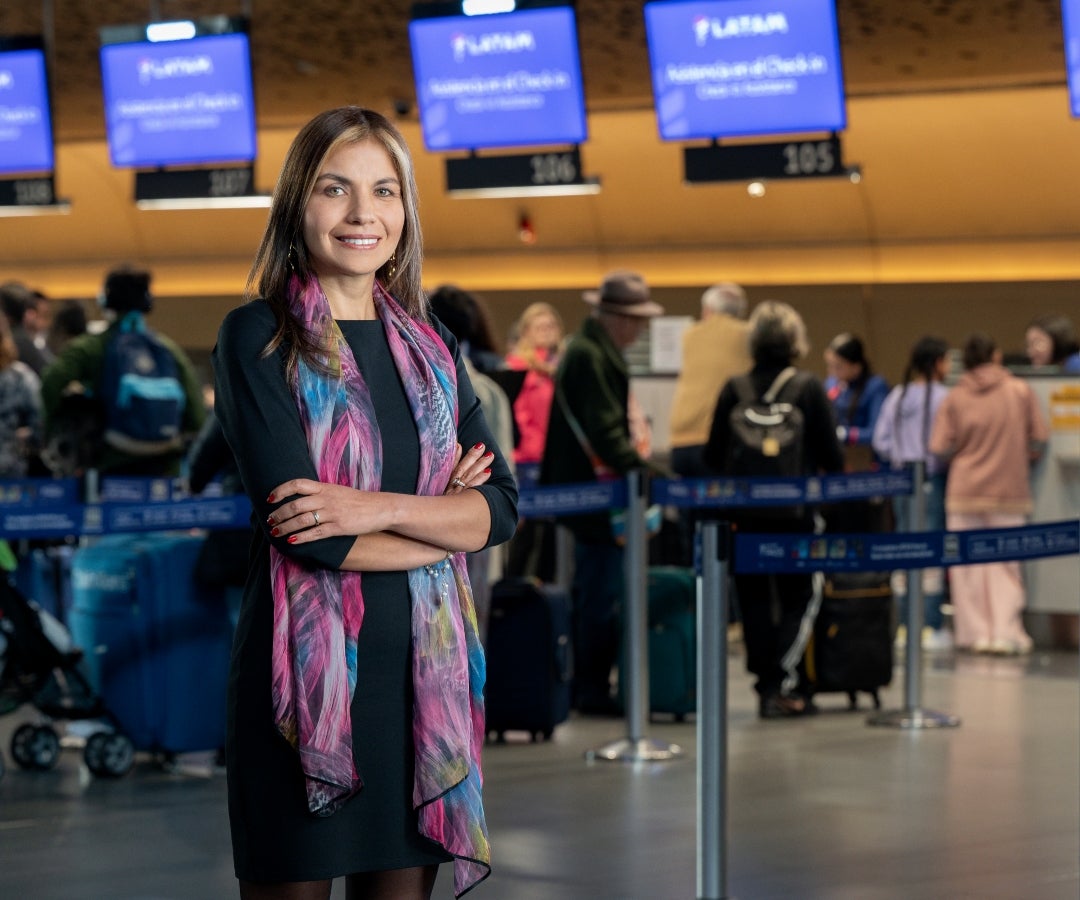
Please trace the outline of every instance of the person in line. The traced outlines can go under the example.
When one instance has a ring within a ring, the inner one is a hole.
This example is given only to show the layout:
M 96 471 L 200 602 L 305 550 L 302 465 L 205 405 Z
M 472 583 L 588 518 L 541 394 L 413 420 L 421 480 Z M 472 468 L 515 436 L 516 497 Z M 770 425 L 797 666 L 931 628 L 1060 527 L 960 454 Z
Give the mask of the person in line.
M 46 338 L 46 345 L 54 360 L 60 354 L 70 341 L 87 333 L 88 329 L 88 321 L 84 305 L 79 300 L 69 299 L 60 302 L 50 322 Z
M 866 354 L 863 339 L 849 333 L 840 333 L 830 342 L 824 353 L 828 375 L 825 381 L 825 389 L 832 405 L 837 435 L 845 456 L 845 471 L 850 473 L 876 470 L 881 464 L 872 447 L 873 433 L 889 388 L 884 378 L 874 373 Z M 829 532 L 867 533 L 889 532 L 893 528 L 891 508 L 886 498 L 876 497 L 863 502 L 849 502 L 829 505 L 823 510 Z
M 1001 364 L 1001 353 L 992 337 L 977 331 L 968 337 L 963 348 L 964 373 L 942 403 L 932 428 L 929 449 L 950 462 L 945 501 L 948 531 L 1023 526 L 1033 508 L 1029 471 L 1044 450 L 1050 432 L 1033 391 L 1025 381 L 1012 375 Z M 1023 625 L 1022 614 L 1026 601 L 1021 565 L 1017 560 L 953 567 L 951 571 L 951 592 L 956 646 L 979 653 L 1016 654 L 1029 652 L 1033 644 Z
M 40 448 L 43 434 L 43 420 L 38 379 L 18 358 L 18 352 L 6 319 L 0 316 L 0 478 L 21 478 L 33 473 L 31 466 L 35 455 Z
M 454 285 L 441 285 L 429 295 L 430 311 L 439 322 L 446 327 L 458 342 L 458 347 L 467 346 L 480 318 L 480 306 L 474 295 Z M 486 420 L 499 447 L 513 447 L 512 409 L 505 391 L 489 376 L 478 371 L 468 356 L 463 355 L 463 361 L 472 386 L 479 399 Z M 467 563 L 481 641 L 485 641 L 491 603 L 491 587 L 502 577 L 505 567 L 505 545 L 495 548 L 487 548 L 467 554 Z M 514 465 L 510 459 L 510 470 L 514 472 Z
M 183 349 L 169 337 L 156 331 L 150 333 L 165 349 L 176 367 L 176 392 L 182 399 L 175 437 L 167 445 L 150 452 L 123 443 L 103 440 L 108 408 L 119 401 L 114 397 L 106 397 L 105 372 L 110 346 L 120 334 L 150 332 L 144 320 L 153 310 L 150 272 L 122 264 L 107 273 L 99 301 L 113 320 L 101 333 L 87 333 L 70 340 L 42 375 L 42 398 L 45 416 L 46 439 L 52 443 L 77 443 L 89 451 L 91 457 L 77 461 L 75 469 L 95 468 L 103 474 L 145 476 L 179 475 L 188 444 L 202 427 L 206 414 L 201 380 L 193 363 Z M 92 431 L 93 440 L 83 440 Z
M 429 317 L 421 277 L 422 240 L 413 163 L 402 135 L 384 116 L 358 106 L 320 112 L 300 130 L 287 152 L 249 279 L 247 301 L 225 316 L 213 354 L 217 413 L 253 507 L 254 545 L 234 646 L 227 713 L 226 762 L 234 864 L 243 900 L 327 900 L 335 877 L 344 877 L 349 898 L 429 898 L 441 863 L 453 861 L 455 892 L 460 895 L 490 874 L 490 849 L 481 796 L 484 663 L 463 554 L 508 540 L 516 521 L 516 488 L 505 458 L 494 441 L 452 334 Z
M 1058 366 L 1067 372 L 1080 372 L 1080 341 L 1073 323 L 1066 316 L 1057 314 L 1046 314 L 1034 318 L 1029 324 L 1025 332 L 1025 353 L 1032 367 Z
M 514 449 L 514 460 L 520 465 L 536 465 L 542 460 L 554 391 L 554 377 L 564 336 L 563 322 L 552 304 L 540 301 L 530 304 L 522 313 L 512 329 L 517 338 L 505 360 L 507 369 L 526 372 L 521 388 L 513 402 L 514 417 L 520 437 Z
M 30 288 L 20 282 L 10 281 L 0 285 L 0 310 L 7 320 L 8 326 L 18 354 L 18 359 L 30 368 L 40 377 L 51 360 L 50 355 L 36 345 L 33 335 L 28 328 L 28 320 L 37 320 L 37 311 L 38 298 Z
M 586 291 L 583 297 L 593 310 L 569 341 L 555 374 L 555 388 L 539 482 L 543 484 L 582 483 L 621 477 L 635 469 L 645 470 L 649 463 L 634 446 L 629 419 L 629 370 L 622 352 L 637 340 L 651 317 L 663 314 L 663 307 L 651 299 L 648 286 L 641 274 L 616 270 L 605 276 L 599 290 Z M 624 550 L 615 533 L 608 510 L 564 518 L 562 522 L 573 533 L 575 567 L 572 586 L 574 674 L 573 705 L 584 714 L 613 714 L 619 710 L 611 691 L 611 677 L 618 650 L 618 618 L 624 594 Z
M 742 286 L 729 282 L 712 285 L 702 294 L 700 320 L 687 328 L 682 337 L 682 368 L 676 380 L 670 420 L 671 467 L 677 475 L 694 478 L 707 477 L 712 474 L 703 463 L 702 454 L 710 432 L 716 399 L 725 383 L 732 377 L 747 371 L 752 365 L 749 348 L 748 303 Z
M 901 384 L 894 387 L 884 401 L 873 435 L 873 447 L 882 459 L 897 468 L 920 461 L 924 463 L 925 530 L 935 532 L 945 529 L 944 497 L 947 467 L 929 449 L 931 427 L 948 390 L 943 384 L 949 369 L 948 342 L 937 336 L 923 336 L 912 348 Z M 942 606 L 944 598 L 944 571 L 939 567 L 923 569 L 924 628 L 921 638 L 922 647 L 932 650 L 944 650 L 952 647 L 952 634 L 944 625 Z M 897 644 L 902 647 L 906 640 L 907 602 L 906 572 L 899 570 L 894 575 L 894 594 L 900 598 Z M 913 529 L 912 496 L 895 496 L 892 501 L 897 532 L 907 532 Z
M 521 380 L 507 385 L 512 398 L 516 442 L 514 456 L 519 484 L 531 484 L 537 481 L 543 456 L 555 387 L 554 377 L 565 340 L 563 321 L 557 310 L 548 302 L 538 301 L 528 305 L 511 328 L 512 347 L 505 360 L 508 375 Z M 519 522 L 518 530 L 509 546 L 507 574 L 514 576 L 528 575 L 550 582 L 555 576 L 555 528 L 550 519 L 532 518 Z
M 760 575 L 736 573 L 734 580 L 741 606 L 747 670 L 754 675 L 761 719 L 773 719 L 804 715 L 815 711 L 803 663 L 806 645 L 813 623 L 813 575 L 797 573 Z M 800 315 L 790 305 L 768 299 L 757 305 L 749 318 L 749 346 L 753 364 L 748 376 L 757 397 L 764 396 L 781 372 L 804 357 L 809 349 L 805 325 Z M 802 465 L 804 475 L 839 472 L 844 467 L 829 400 L 820 381 L 809 372 L 798 371 L 781 395 L 800 410 L 803 418 Z M 704 455 L 705 464 L 716 472 L 729 472 L 733 442 L 731 415 L 740 399 L 733 380 L 728 381 L 719 394 Z M 814 533 L 813 512 L 808 507 L 733 511 L 736 528 L 751 533 Z

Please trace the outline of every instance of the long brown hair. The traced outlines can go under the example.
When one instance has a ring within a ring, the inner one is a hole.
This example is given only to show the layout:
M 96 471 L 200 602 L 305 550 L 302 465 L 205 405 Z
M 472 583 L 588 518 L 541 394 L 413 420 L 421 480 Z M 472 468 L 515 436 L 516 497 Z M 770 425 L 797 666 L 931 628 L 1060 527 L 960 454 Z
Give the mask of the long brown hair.
M 415 318 L 427 320 L 427 301 L 422 289 L 422 239 L 418 209 L 418 196 L 411 156 L 402 135 L 390 121 L 377 112 L 354 105 L 320 112 L 299 131 L 286 154 L 272 200 L 267 224 L 248 277 L 244 295 L 250 300 L 261 297 L 271 305 L 279 326 L 264 351 L 267 356 L 283 344 L 287 347 L 287 365 L 291 371 L 299 357 L 322 369 L 319 358 L 327 353 L 320 334 L 313 334 L 289 312 L 288 283 L 293 272 L 305 283 L 316 277 L 303 238 L 303 215 L 325 158 L 342 145 L 373 139 L 387 150 L 401 184 L 405 219 L 401 238 L 391 259 L 376 272 L 376 279 Z

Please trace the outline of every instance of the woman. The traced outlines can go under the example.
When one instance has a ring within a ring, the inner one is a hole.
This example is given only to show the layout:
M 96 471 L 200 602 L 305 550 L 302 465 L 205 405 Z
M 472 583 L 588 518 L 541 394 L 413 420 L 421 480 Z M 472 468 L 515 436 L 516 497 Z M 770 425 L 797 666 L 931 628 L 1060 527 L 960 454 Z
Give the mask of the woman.
M 226 750 L 234 860 L 243 900 L 329 898 L 335 876 L 346 876 L 349 898 L 430 898 L 439 862 L 455 860 L 455 891 L 460 895 L 490 873 L 490 856 L 480 794 L 484 666 L 463 554 L 508 539 L 516 521 L 516 491 L 504 459 L 492 440 L 450 334 L 428 322 L 421 282 L 421 239 L 412 162 L 402 137 L 384 116 L 349 106 L 318 115 L 301 130 L 288 151 L 249 280 L 249 301 L 226 316 L 213 355 L 217 389 L 216 409 L 252 503 L 257 536 L 233 651 Z
M 814 710 L 802 662 L 813 619 L 808 613 L 813 592 L 812 575 L 797 573 L 766 575 L 735 575 L 734 581 L 742 615 L 748 670 L 755 675 L 760 717 L 767 719 L 804 715 Z M 805 326 L 799 314 L 787 304 L 769 300 L 757 305 L 750 317 L 749 349 L 754 363 L 748 375 L 729 380 L 720 392 L 703 461 L 716 472 L 731 473 L 732 430 L 729 416 L 740 400 L 736 380 L 748 378 L 755 397 L 764 396 L 780 375 L 808 352 Z M 812 374 L 800 371 L 793 375 L 776 397 L 802 411 L 804 424 L 802 469 L 805 475 L 840 471 L 844 463 L 836 437 L 829 401 L 820 382 Z M 746 511 L 735 516 L 737 527 L 745 532 L 813 533 L 814 525 L 811 510 L 796 508 L 789 510 Z
M 884 378 L 874 373 L 865 352 L 864 345 L 860 337 L 844 332 L 832 340 L 825 351 L 825 355 L 829 376 L 824 384 L 835 413 L 838 437 L 844 447 L 848 471 L 864 471 L 875 467 L 871 449 L 873 432 L 883 403 L 889 389 Z
M 882 458 L 897 468 L 920 461 L 925 465 L 924 489 L 926 517 L 922 528 L 927 531 L 943 531 L 945 526 L 944 494 L 947 468 L 929 449 L 930 430 L 937 412 L 948 392 L 943 382 L 948 372 L 948 344 L 944 339 L 926 335 L 914 344 L 901 384 L 890 392 L 882 406 L 873 434 L 873 447 Z M 944 573 L 939 567 L 923 570 L 924 630 L 921 640 L 925 649 L 949 649 L 952 635 L 945 629 L 942 609 L 944 586 Z M 898 532 L 909 532 L 914 524 L 910 512 L 913 498 L 905 496 L 893 497 L 893 509 Z M 900 591 L 900 623 L 906 623 L 906 588 Z M 898 644 L 906 635 L 906 625 L 902 624 L 903 632 L 898 632 Z
M 558 353 L 564 337 L 562 320 L 554 307 L 545 302 L 534 302 L 524 310 L 514 327 L 517 339 L 506 359 L 508 369 L 526 372 L 521 389 L 513 403 L 514 417 L 520 437 L 514 449 L 514 461 L 519 464 L 537 464 L 542 460 L 549 416 L 554 395 L 554 373 L 558 363 Z
M 1048 428 L 1031 387 L 1001 366 L 1001 354 L 992 338 L 976 332 L 967 339 L 963 352 L 964 374 L 945 399 L 934 422 L 929 445 L 932 452 L 950 460 L 945 499 L 948 531 L 1017 527 L 1024 524 L 1033 507 L 1029 476 L 1031 464 L 1040 457 L 1048 437 Z M 953 567 L 950 575 L 956 646 L 979 652 L 1011 654 L 1030 652 L 1032 641 L 1025 631 L 1021 618 L 1026 599 L 1020 562 L 1012 561 Z
M 1075 328 L 1072 323 L 1065 315 L 1047 314 L 1035 318 L 1029 324 L 1025 333 L 1025 353 L 1033 367 L 1059 366 L 1068 371 L 1080 371 L 1080 345 Z
M 40 448 L 43 429 L 42 407 L 40 397 L 40 381 L 31 369 L 19 360 L 18 351 L 6 318 L 0 315 L 0 478 L 21 478 L 27 476 L 32 455 Z

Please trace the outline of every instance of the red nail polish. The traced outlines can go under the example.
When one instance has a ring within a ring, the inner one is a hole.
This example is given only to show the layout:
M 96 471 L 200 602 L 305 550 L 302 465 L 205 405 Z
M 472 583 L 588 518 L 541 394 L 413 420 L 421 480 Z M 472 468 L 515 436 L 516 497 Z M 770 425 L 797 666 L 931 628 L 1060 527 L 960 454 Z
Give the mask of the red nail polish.
M 476 450 L 484 447 L 484 443 L 478 443 L 474 445 L 472 449 Z
M 484 471 L 484 474 L 489 475 L 491 474 L 491 470 L 490 468 L 486 468 Z
M 289 535 L 287 539 L 287 543 L 293 544 L 295 543 L 297 539 L 297 535 Z
M 273 493 L 272 493 L 268 495 L 267 500 L 268 503 L 272 503 L 275 502 L 275 497 Z
M 279 534 L 280 529 L 277 527 L 273 527 L 270 532 L 272 536 L 278 536 Z

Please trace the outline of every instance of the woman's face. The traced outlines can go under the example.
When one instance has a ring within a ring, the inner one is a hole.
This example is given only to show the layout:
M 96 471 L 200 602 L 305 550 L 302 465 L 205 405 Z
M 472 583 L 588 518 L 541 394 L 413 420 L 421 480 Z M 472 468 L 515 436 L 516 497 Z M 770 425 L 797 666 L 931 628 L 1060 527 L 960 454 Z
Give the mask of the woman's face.
M 390 155 L 382 145 L 372 138 L 363 141 L 341 145 L 328 155 L 321 168 L 303 215 L 303 237 L 313 269 L 322 281 L 357 277 L 373 279 L 375 272 L 386 263 L 398 246 L 405 222 L 401 183 Z
M 549 313 L 541 313 L 533 318 L 526 327 L 523 333 L 523 337 L 528 344 L 534 347 L 552 348 L 558 345 L 562 337 L 561 329 L 556 318 Z
M 1036 326 L 1027 328 L 1025 339 L 1026 354 L 1032 366 L 1045 366 L 1053 363 L 1053 341 L 1049 334 Z

